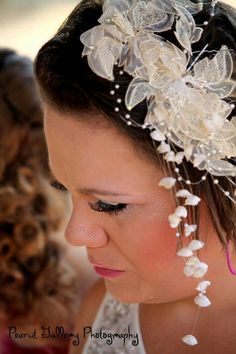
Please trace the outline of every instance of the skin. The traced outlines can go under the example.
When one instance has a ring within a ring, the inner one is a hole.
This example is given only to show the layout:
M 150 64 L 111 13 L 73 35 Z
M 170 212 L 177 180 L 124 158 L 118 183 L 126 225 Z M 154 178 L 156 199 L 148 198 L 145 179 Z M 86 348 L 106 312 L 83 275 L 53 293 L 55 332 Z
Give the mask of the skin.
M 82 114 L 75 119 L 71 114 L 63 114 L 46 105 L 44 125 L 51 169 L 57 180 L 67 188 L 70 193 L 73 206 L 72 212 L 65 230 L 65 235 L 68 242 L 76 246 L 85 246 L 90 260 L 105 267 L 124 271 L 120 276 L 113 278 L 105 278 L 105 285 L 114 297 L 123 302 L 140 303 L 140 319 L 145 345 L 150 351 L 162 342 L 157 334 L 151 335 L 147 330 L 151 326 L 165 328 L 176 333 L 176 338 L 190 332 L 196 312 L 196 307 L 193 300 L 197 293 L 195 289 L 200 279 L 187 278 L 183 273 L 184 260 L 176 255 L 176 230 L 169 228 L 168 215 L 174 212 L 175 207 L 170 191 L 157 185 L 161 178 L 166 177 L 159 167 L 140 157 L 127 138 L 123 136 L 112 126 L 97 126 L 86 120 L 86 115 Z M 214 305 L 202 310 L 199 322 L 204 338 L 210 327 L 209 322 L 211 318 L 213 327 L 217 316 L 223 313 L 235 313 L 236 282 L 227 269 L 225 257 L 203 200 L 200 209 L 200 238 L 206 242 L 206 247 L 199 251 L 198 257 L 210 267 L 205 280 L 211 280 L 212 285 L 206 293 Z M 128 203 L 128 208 L 115 216 L 94 210 L 94 205 L 100 200 L 107 203 Z M 218 327 L 219 336 L 223 335 L 225 324 L 223 319 Z M 121 196 L 103 195 L 103 190 L 107 192 L 118 192 Z M 87 192 L 83 189 L 97 189 L 97 192 Z M 186 350 L 181 346 L 182 354 Z M 224 287 L 224 296 L 221 295 Z M 170 328 L 173 322 L 174 328 Z

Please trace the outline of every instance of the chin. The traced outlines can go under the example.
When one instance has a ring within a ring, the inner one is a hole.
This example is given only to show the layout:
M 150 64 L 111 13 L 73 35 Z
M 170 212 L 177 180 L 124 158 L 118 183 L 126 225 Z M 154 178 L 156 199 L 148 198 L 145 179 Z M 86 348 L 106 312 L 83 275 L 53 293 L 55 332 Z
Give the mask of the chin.
M 105 283 L 107 291 L 111 294 L 113 298 L 123 303 L 136 303 L 147 302 L 147 300 L 145 296 L 141 296 L 140 292 L 137 288 L 133 288 L 127 285 L 125 286 L 121 286 L 121 284 L 116 283 L 109 280 L 105 280 Z

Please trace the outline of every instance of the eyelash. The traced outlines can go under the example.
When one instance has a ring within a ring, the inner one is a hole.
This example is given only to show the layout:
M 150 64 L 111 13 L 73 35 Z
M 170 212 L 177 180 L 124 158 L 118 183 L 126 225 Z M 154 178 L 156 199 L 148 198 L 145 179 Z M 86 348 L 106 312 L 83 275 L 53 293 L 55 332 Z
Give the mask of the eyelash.
M 55 180 L 51 180 L 50 183 L 51 186 L 56 189 L 61 191 L 68 192 L 68 191 L 62 184 Z
M 99 201 L 94 204 L 93 203 L 89 203 L 89 204 L 91 208 L 92 209 L 98 212 L 103 212 L 109 214 L 117 215 L 122 212 L 126 211 L 127 207 L 127 204 L 120 203 L 115 205 L 103 202 L 104 201 Z
M 89 202 L 90 208 L 98 212 L 103 212 L 112 215 L 117 215 L 121 212 L 126 210 L 127 206 L 127 204 L 120 203 L 115 205 L 103 202 L 104 201 L 99 200 L 98 202 L 94 203 L 94 204 Z M 68 192 L 68 190 L 62 184 L 55 180 L 51 180 L 50 183 L 51 186 L 56 189 L 64 192 Z

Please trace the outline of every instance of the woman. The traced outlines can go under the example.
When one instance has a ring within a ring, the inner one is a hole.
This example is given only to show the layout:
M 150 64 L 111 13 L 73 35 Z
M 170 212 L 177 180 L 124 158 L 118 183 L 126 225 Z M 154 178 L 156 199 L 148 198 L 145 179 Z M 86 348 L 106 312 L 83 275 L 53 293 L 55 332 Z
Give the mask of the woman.
M 232 248 L 235 244 L 236 231 L 235 218 L 235 136 L 233 64 L 235 59 L 235 10 L 216 1 L 204 4 L 182 0 L 174 1 L 139 1 L 129 2 L 108 0 L 104 2 L 84 0 L 75 9 L 57 33 L 40 51 L 36 60 L 36 73 L 45 106 L 45 131 L 51 169 L 57 180 L 56 187 L 70 192 L 74 208 L 64 234 L 68 242 L 76 246 L 86 245 L 89 260 L 102 279 L 89 293 L 81 307 L 74 331 L 80 335 L 80 343 L 71 342 L 71 353 L 190 353 L 231 353 L 236 344 L 234 328 L 236 284 L 235 279 L 230 272 L 234 273 Z

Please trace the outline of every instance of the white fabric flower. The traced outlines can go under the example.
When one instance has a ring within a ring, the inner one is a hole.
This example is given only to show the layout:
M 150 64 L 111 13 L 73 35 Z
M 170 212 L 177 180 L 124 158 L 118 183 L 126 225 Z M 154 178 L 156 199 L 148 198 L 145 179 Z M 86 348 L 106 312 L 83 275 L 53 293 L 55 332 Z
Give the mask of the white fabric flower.
M 128 111 L 146 99 L 148 103 L 148 113 L 145 120 L 146 125 L 155 129 L 150 133 L 154 140 L 163 141 L 168 131 L 168 140 L 183 150 L 175 155 L 175 163 L 181 163 L 184 157 L 200 170 L 206 170 L 213 175 L 236 176 L 236 168 L 231 162 L 224 160 L 236 156 L 236 116 L 229 121 L 228 116 L 232 113 L 233 106 L 225 101 L 233 91 L 235 84 L 231 78 L 233 70 L 233 62 L 232 57 L 227 47 L 223 46 L 212 58 L 204 57 L 204 48 L 195 61 L 191 58 L 192 44 L 198 41 L 202 34 L 202 28 L 196 26 L 195 21 L 191 14 L 201 11 L 204 2 L 198 1 L 196 5 L 189 0 L 154 0 L 134 2 L 130 0 L 105 0 L 103 7 L 103 13 L 99 20 L 100 24 L 82 34 L 81 41 L 84 45 L 83 56 L 87 55 L 89 65 L 96 74 L 109 80 L 114 80 L 113 69 L 116 62 L 126 72 L 134 77 L 126 91 L 125 102 Z M 171 29 L 175 21 L 175 36 L 184 50 L 179 49 L 176 45 L 165 40 L 159 33 Z M 173 161 L 172 155 L 168 154 L 164 157 L 169 161 Z M 160 146 L 160 152 L 164 153 L 164 146 Z

